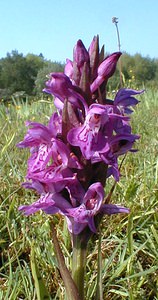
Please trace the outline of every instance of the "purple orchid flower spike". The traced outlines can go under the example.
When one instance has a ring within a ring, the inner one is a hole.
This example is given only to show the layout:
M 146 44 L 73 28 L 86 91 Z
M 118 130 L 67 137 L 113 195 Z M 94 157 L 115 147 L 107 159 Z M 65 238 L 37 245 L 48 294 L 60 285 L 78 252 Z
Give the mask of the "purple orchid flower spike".
M 144 92 L 123 88 L 118 91 L 114 100 L 106 99 L 106 88 L 109 78 L 114 74 L 121 52 L 116 52 L 104 58 L 104 48 L 99 49 L 99 37 L 95 35 L 87 51 L 82 41 L 78 40 L 73 52 L 73 61 L 67 58 L 64 73 L 50 73 L 44 92 L 52 95 L 56 109 L 51 116 L 48 125 L 27 121 L 28 129 L 23 141 L 18 143 L 18 148 L 29 148 L 30 152 L 27 167 L 26 181 L 23 186 L 36 192 L 39 196 L 38 200 L 28 205 L 21 205 L 19 210 L 28 216 L 41 210 L 47 214 L 59 214 L 66 218 L 68 227 L 71 234 L 73 259 L 72 260 L 72 274 L 74 282 L 65 275 L 65 285 L 69 286 L 70 296 L 75 284 L 81 297 L 66 297 L 70 299 L 84 299 L 84 276 L 84 272 L 87 244 L 91 236 L 96 233 L 99 225 L 104 215 L 110 215 L 120 213 L 129 213 L 129 209 L 119 205 L 110 203 L 111 193 L 105 198 L 105 190 L 108 177 L 112 175 L 115 182 L 119 181 L 120 175 L 119 157 L 129 152 L 135 152 L 134 144 L 139 138 L 138 134 L 133 134 L 129 115 L 134 107 L 139 101 L 134 97 Z M 59 249 L 54 228 L 53 231 L 54 246 L 57 254 Z M 62 253 L 60 256 L 60 273 L 64 274 Z
M 104 187 L 107 177 L 112 175 L 117 182 L 119 180 L 120 174 L 118 163 L 118 157 L 130 151 L 134 151 L 133 146 L 139 136 L 132 134 L 129 117 L 124 115 L 131 113 L 131 107 L 135 106 L 139 101 L 134 96 L 143 92 L 130 89 L 122 89 L 118 91 L 114 101 L 105 99 L 105 89 L 108 79 L 112 76 L 115 71 L 118 60 L 122 52 L 116 52 L 108 56 L 104 59 L 99 50 L 99 36 L 93 38 L 88 51 L 85 47 L 82 41 L 78 40 L 73 53 L 73 61 L 67 59 L 65 67 L 65 73 L 51 73 L 49 79 L 46 83 L 46 87 L 44 91 L 54 96 L 57 112 L 53 113 L 47 126 L 34 122 L 27 122 L 26 124 L 29 128 L 23 141 L 17 144 L 21 148 L 29 147 L 31 155 L 28 161 L 27 180 L 25 186 L 36 190 L 41 196 L 37 203 L 33 206 L 29 208 L 28 212 L 34 212 L 41 208 L 47 213 L 53 213 L 57 211 L 66 217 L 73 233 L 78 234 L 83 231 L 84 228 L 88 226 L 92 232 L 96 232 L 95 215 L 103 213 L 111 214 L 119 212 L 128 212 L 128 209 L 109 204 L 104 204 Z M 94 171 L 96 166 L 98 171 Z M 90 174 L 93 170 L 94 174 Z M 67 195 L 65 199 L 63 195 Z M 61 201 L 65 207 L 61 205 Z

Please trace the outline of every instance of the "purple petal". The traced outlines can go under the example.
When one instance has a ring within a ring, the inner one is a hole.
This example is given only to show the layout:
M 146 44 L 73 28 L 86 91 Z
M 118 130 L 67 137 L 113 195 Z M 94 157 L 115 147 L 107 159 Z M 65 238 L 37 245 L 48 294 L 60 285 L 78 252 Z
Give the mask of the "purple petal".
M 53 137 L 55 137 L 59 134 L 61 134 L 62 130 L 62 117 L 60 113 L 59 115 L 56 111 L 55 114 L 54 112 L 50 118 L 49 122 L 48 127 L 51 132 Z
M 125 154 L 127 151 L 131 150 L 132 147 L 135 141 L 140 138 L 140 136 L 132 134 L 119 134 L 121 135 L 117 135 L 113 136 L 109 142 L 113 155 L 114 154 L 118 156 L 119 155 Z
M 40 198 L 35 202 L 30 205 L 23 205 L 19 207 L 19 211 L 23 211 L 25 215 L 29 215 L 34 213 L 41 209 L 44 209 L 50 206 L 52 206 L 56 203 L 52 200 L 52 195 L 50 194 L 42 194 Z
M 45 126 L 43 124 L 32 122 L 27 121 L 26 124 L 26 126 L 31 126 L 31 128 L 29 128 L 25 137 L 24 136 L 24 140 L 18 143 L 17 146 L 20 148 L 30 147 L 37 146 L 42 143 L 50 143 L 51 137 L 52 139 L 52 134 L 50 130 Z
M 120 173 L 119 169 L 117 165 L 113 165 L 109 167 L 107 171 L 107 178 L 111 176 L 113 176 L 116 182 L 118 182 L 120 178 Z
M 116 95 L 115 99 L 114 100 L 114 105 L 118 105 L 119 107 L 119 105 L 124 107 L 131 106 L 135 106 L 139 101 L 135 98 L 131 96 L 141 94 L 145 91 L 144 90 L 136 91 L 138 90 L 128 89 L 120 89 Z
M 120 213 L 129 213 L 129 209 L 124 207 L 112 204 L 104 204 L 101 209 L 103 213 L 108 215 Z
M 74 220 L 70 217 L 71 218 L 66 217 L 68 228 L 68 230 L 72 233 L 76 235 L 80 234 L 87 225 L 87 224 L 80 223 L 74 222 Z
M 66 58 L 66 62 L 64 72 L 71 80 L 73 76 L 73 62 L 71 60 L 67 59 Z

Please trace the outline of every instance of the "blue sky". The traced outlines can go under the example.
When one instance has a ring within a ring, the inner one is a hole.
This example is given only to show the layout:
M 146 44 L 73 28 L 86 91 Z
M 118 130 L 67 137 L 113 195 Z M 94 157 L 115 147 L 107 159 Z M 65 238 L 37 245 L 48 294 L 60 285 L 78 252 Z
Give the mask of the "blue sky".
M 73 47 L 78 39 L 82 39 L 83 43 L 88 47 L 94 35 L 99 34 L 100 38 L 100 45 L 105 45 L 106 52 L 116 52 L 118 48 L 115 25 L 112 22 L 112 17 L 118 17 L 119 21 L 119 26 L 121 41 L 121 50 L 131 54 L 140 53 L 144 56 L 154 57 L 158 58 L 158 0 L 152 0 L 78 0 L 57 0 L 7 0 L 9 1 L 0 0 L 0 58 L 5 57 L 7 52 L 14 50 L 24 54 L 31 53 L 38 54 L 42 53 L 46 59 L 64 62 L 66 58 L 72 58 Z

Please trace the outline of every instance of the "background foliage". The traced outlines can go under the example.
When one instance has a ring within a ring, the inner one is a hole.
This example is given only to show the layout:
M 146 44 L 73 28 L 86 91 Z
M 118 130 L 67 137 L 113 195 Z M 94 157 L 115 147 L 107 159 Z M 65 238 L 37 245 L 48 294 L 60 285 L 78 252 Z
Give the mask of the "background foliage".
M 21 53 L 17 53 L 19 52 L 15 50 L 10 53 L 9 52 L 5 58 L 0 59 L 0 99 L 10 99 L 13 94 L 16 97 L 26 97 L 26 95 L 41 96 L 41 92 L 44 86 L 44 82 L 47 80 L 46 76 L 51 72 L 62 72 L 64 68 L 64 64 L 63 63 L 51 61 L 44 58 L 42 54 L 36 55 L 32 54 L 28 54 L 25 56 Z M 158 59 L 152 59 L 149 57 L 142 57 L 139 53 L 132 56 L 124 52 L 120 61 L 123 81 L 126 82 L 126 86 L 131 87 L 136 87 L 138 88 L 143 85 L 152 87 L 156 88 L 158 84 Z M 116 90 L 119 86 L 119 71 L 117 68 L 116 74 L 110 79 L 109 90 Z
M 44 83 L 47 79 L 46 76 L 51 72 L 56 72 L 63 71 L 64 65 L 58 62 L 52 62 L 45 59 L 42 54 L 39 55 L 29 54 L 25 56 L 17 51 L 12 51 L 11 53 L 7 53 L 7 57 L 0 59 L 0 98 L 6 99 L 10 99 L 12 95 L 16 97 L 21 96 L 32 95 L 36 95 L 41 94 L 42 88 L 44 87 Z

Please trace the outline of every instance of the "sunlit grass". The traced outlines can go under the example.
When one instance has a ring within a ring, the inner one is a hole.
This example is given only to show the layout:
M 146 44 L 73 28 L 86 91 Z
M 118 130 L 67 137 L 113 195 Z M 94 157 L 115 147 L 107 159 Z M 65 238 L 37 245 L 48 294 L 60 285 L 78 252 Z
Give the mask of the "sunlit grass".
M 102 272 L 104 295 L 104 299 L 138 299 L 142 300 L 149 299 L 158 299 L 158 214 L 158 96 L 158 92 L 148 91 L 140 97 L 141 102 L 136 109 L 132 117 L 133 131 L 140 134 L 141 138 L 135 146 L 140 150 L 133 154 L 128 154 L 121 170 L 122 176 L 111 199 L 116 203 L 120 203 L 130 208 L 131 212 L 129 216 L 123 217 L 119 215 L 105 218 L 101 225 L 102 233 Z M 0 299 L 8 300 L 21 299 L 31 300 L 37 299 L 30 264 L 30 251 L 33 241 L 38 266 L 44 281 L 49 289 L 52 299 L 65 299 L 65 291 L 57 267 L 57 263 L 54 253 L 49 222 L 50 217 L 40 212 L 30 217 L 22 216 L 18 211 L 18 206 L 23 203 L 29 203 L 37 199 L 35 194 L 22 188 L 21 184 L 25 179 L 28 151 L 18 149 L 15 144 L 22 140 L 26 131 L 25 121 L 30 120 L 47 124 L 50 115 L 53 110 L 53 102 L 44 100 L 31 103 L 27 101 L 23 103 L 17 101 L 7 106 L 2 103 L 0 107 L 0 179 L 1 183 L 0 204 Z M 85 280 L 87 299 L 94 299 L 97 275 L 97 254 L 98 240 L 95 236 L 89 245 L 86 274 Z M 71 242 L 62 218 L 55 215 L 54 219 L 63 251 L 65 255 L 68 267 L 71 261 Z M 110 179 L 109 184 L 113 181 Z

